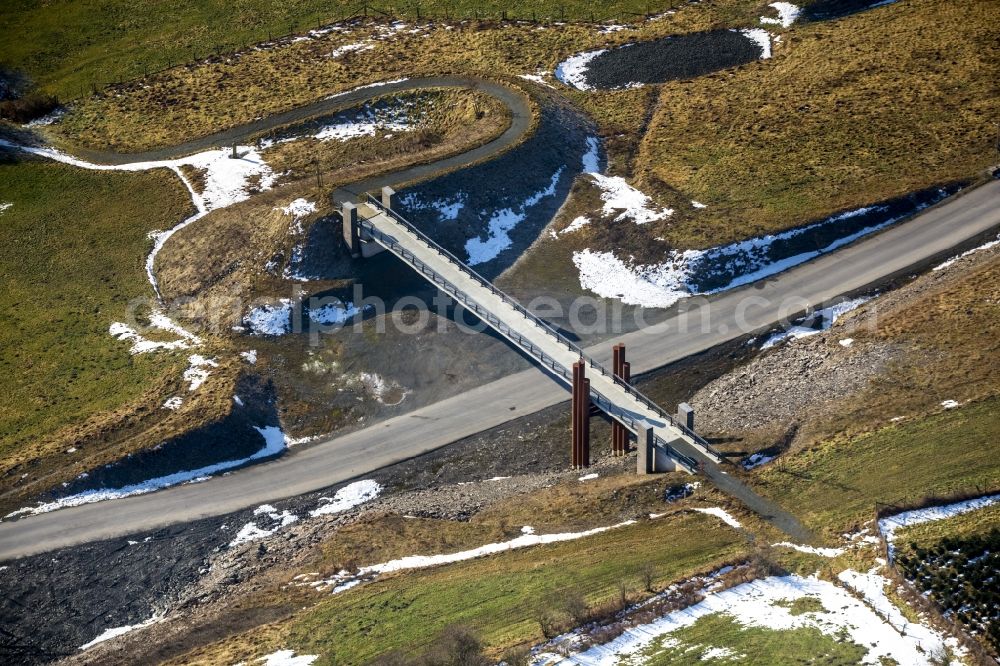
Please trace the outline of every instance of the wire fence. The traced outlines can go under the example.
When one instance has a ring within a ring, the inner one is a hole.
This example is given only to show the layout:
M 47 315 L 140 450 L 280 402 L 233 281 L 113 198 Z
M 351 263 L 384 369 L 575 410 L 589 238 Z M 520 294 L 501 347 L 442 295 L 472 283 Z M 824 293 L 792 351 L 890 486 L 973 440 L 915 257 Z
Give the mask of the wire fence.
M 881 558 L 886 562 L 885 576 L 895 584 L 895 589 L 904 601 L 919 611 L 935 625 L 957 639 L 965 650 L 976 656 L 978 663 L 996 663 L 996 657 L 981 643 L 970 635 L 968 629 L 955 617 L 945 612 L 943 608 L 923 591 L 899 567 L 895 558 L 891 556 L 891 549 L 887 538 L 881 527 L 881 519 L 912 510 L 945 505 L 960 501 L 982 497 L 996 493 L 985 492 L 977 485 L 976 493 L 957 493 L 947 496 L 927 497 L 917 502 L 888 503 L 876 501 L 874 507 L 874 526 Z

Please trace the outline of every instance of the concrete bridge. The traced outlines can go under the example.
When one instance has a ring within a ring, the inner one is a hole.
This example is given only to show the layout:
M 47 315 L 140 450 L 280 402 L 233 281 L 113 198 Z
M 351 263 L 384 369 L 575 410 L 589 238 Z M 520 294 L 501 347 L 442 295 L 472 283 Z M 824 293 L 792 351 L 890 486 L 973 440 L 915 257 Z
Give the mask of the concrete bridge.
M 540 365 L 571 388 L 573 393 L 573 466 L 589 466 L 589 408 L 591 404 L 608 415 L 615 425 L 615 454 L 624 454 L 624 427 L 636 437 L 638 453 L 637 472 L 644 473 L 679 470 L 694 473 L 707 465 L 716 466 L 722 458 L 685 423 L 669 414 L 629 384 L 627 374 L 617 362 L 615 372 L 610 372 L 568 339 L 478 274 L 407 221 L 393 209 L 394 191 L 385 187 L 380 199 L 368 195 L 366 201 L 357 205 L 347 202 L 341 204 L 344 240 L 353 256 L 367 258 L 387 249 L 531 357 Z

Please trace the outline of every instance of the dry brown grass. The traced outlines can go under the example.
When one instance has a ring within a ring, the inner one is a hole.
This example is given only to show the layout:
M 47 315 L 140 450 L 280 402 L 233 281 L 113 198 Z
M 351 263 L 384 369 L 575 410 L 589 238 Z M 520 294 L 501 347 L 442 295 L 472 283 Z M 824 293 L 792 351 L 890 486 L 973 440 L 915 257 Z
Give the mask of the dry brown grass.
M 295 107 L 356 86 L 385 80 L 434 74 L 467 73 L 494 78 L 551 70 L 565 57 L 584 49 L 731 24 L 751 24 L 757 16 L 755 5 L 745 0 L 728 0 L 708 6 L 684 6 L 674 15 L 628 30 L 602 35 L 593 27 L 580 24 L 544 26 L 486 21 L 470 21 L 448 25 L 438 22 L 417 35 L 404 30 L 384 39 L 385 22 L 355 25 L 351 30 L 331 33 L 319 38 L 170 69 L 117 89 L 114 93 L 82 99 L 55 131 L 62 140 L 94 147 L 130 151 L 169 145 Z M 334 48 L 369 40 L 374 48 L 330 58 Z
M 642 146 L 637 171 L 641 185 L 664 196 L 669 205 L 681 199 L 673 190 L 709 205 L 708 209 L 648 228 L 651 236 L 662 235 L 678 247 L 706 247 L 795 226 L 847 208 L 894 197 L 938 183 L 972 176 L 996 160 L 994 120 L 1000 111 L 1000 62 L 996 58 L 1000 42 L 995 26 L 1000 20 L 1000 4 L 986 0 L 961 0 L 949 3 L 915 0 L 895 4 L 834 21 L 793 26 L 775 48 L 774 58 L 688 82 L 663 85 L 659 105 Z
M 863 326 L 854 337 L 861 341 L 869 338 L 905 345 L 908 353 L 858 394 L 844 400 L 832 416 L 803 432 L 803 436 L 817 437 L 862 430 L 884 424 L 891 418 L 911 416 L 940 410 L 940 402 L 953 399 L 961 403 L 981 401 L 1000 394 L 1000 254 L 975 259 L 973 265 L 957 266 L 942 273 L 932 274 L 877 310 L 875 327 Z
M 397 514 L 372 516 L 337 530 L 336 535 L 321 544 L 319 558 L 302 567 L 316 566 L 323 571 L 354 570 L 359 567 L 388 561 L 409 555 L 456 552 L 477 547 L 483 544 L 510 539 L 520 534 L 520 526 L 505 531 L 495 524 L 470 523 L 414 517 L 406 518 Z
M 263 152 L 263 157 L 274 172 L 285 174 L 284 181 L 312 178 L 318 168 L 325 183 L 343 184 L 356 181 L 375 172 L 393 172 L 418 163 L 428 163 L 490 141 L 498 136 L 510 126 L 510 112 L 495 98 L 474 90 L 441 89 L 381 99 L 391 103 L 395 100 L 414 103 L 417 115 L 412 120 L 416 126 L 412 131 L 378 131 L 375 136 L 359 137 L 344 141 L 305 138 L 286 143 L 279 143 Z

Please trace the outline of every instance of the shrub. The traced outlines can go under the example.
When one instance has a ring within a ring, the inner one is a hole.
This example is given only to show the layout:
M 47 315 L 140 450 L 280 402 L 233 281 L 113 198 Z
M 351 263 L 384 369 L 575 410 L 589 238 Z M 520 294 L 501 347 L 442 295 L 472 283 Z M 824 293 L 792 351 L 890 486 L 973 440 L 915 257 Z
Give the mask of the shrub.
M 584 595 L 578 590 L 571 590 L 566 592 L 563 602 L 564 609 L 577 625 L 583 624 L 588 618 L 588 606 Z
M 656 577 L 656 570 L 654 565 L 650 562 L 646 562 L 642 567 L 640 573 L 645 591 L 650 593 L 654 592 L 654 584 Z
M 531 653 L 529 648 L 524 646 L 518 646 L 506 650 L 502 656 L 502 660 L 506 666 L 529 666 L 531 659 Z
M 539 624 L 541 632 L 546 639 L 550 639 L 554 638 L 560 634 L 562 625 L 559 615 L 549 608 L 543 608 L 538 611 L 536 618 Z
M 453 625 L 446 628 L 431 646 L 416 663 L 420 666 L 489 666 L 493 663 L 483 654 L 483 644 L 479 637 L 467 627 L 457 625 Z

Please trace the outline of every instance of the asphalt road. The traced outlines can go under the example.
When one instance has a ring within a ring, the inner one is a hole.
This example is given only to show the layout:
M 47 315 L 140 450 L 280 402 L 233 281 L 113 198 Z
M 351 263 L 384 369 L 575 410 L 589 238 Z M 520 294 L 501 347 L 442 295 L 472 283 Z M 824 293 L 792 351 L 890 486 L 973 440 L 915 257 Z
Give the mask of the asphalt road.
M 432 450 L 568 399 L 564 386 L 535 369 L 519 372 L 462 394 L 360 430 L 296 450 L 275 461 L 254 466 L 203 483 L 181 486 L 150 494 L 65 509 L 0 525 L 0 561 L 77 544 L 217 515 L 321 489 Z M 619 339 L 627 344 L 634 376 L 711 348 L 753 329 L 770 326 L 784 318 L 783 305 L 793 311 L 857 290 L 918 265 L 1000 225 L 1000 180 L 992 182 L 937 206 L 911 220 L 754 285 L 717 295 L 702 305 L 711 309 L 710 329 L 702 332 L 700 315 L 688 316 L 700 325 L 681 331 L 681 314 Z M 610 343 L 586 351 L 604 362 L 610 357 Z

